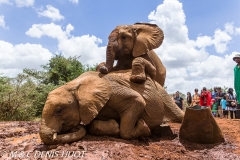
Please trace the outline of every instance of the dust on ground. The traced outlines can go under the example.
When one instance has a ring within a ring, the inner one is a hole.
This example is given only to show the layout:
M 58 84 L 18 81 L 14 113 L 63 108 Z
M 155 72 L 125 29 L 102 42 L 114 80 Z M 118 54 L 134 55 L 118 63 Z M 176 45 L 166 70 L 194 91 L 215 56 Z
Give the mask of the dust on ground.
M 178 139 L 180 124 L 176 123 L 167 123 L 170 125 L 173 132 L 178 136 L 172 139 L 168 138 L 158 138 L 154 137 L 142 138 L 135 140 L 125 140 L 118 138 L 106 136 L 102 137 L 87 135 L 82 140 L 70 144 L 52 145 L 47 146 L 42 143 L 38 134 L 40 123 L 38 122 L 0 122 L 0 159 L 72 159 L 111 160 L 146 160 L 150 159 L 155 160 L 162 159 L 166 160 L 179 159 L 200 160 L 204 159 L 209 160 L 215 159 L 218 160 L 228 160 L 232 159 L 236 160 L 240 159 L 240 120 L 221 119 L 215 118 L 220 127 L 225 138 L 225 142 L 217 144 L 197 144 L 191 143 Z

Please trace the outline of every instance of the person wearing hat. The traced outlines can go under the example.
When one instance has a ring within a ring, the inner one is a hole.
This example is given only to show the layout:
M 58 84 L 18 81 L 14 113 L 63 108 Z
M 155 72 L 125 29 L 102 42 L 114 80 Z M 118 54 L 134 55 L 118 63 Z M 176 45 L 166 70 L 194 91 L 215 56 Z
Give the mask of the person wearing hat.
M 240 119 L 240 103 L 239 105 L 240 101 L 240 54 L 236 54 L 233 58 L 233 62 L 234 60 L 237 64 L 234 68 L 234 87 L 237 97 L 236 97 L 238 104 L 237 103 L 236 113 L 236 117 L 234 118 L 239 119 Z

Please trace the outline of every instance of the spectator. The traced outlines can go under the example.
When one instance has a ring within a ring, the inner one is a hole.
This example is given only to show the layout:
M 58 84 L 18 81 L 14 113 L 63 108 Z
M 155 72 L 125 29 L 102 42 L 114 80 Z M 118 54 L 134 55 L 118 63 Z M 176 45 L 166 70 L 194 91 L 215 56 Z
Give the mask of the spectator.
M 221 99 L 220 103 L 222 107 L 223 113 L 223 118 L 227 117 L 226 118 L 228 117 L 228 110 L 226 109 L 226 105 L 227 101 L 226 100 L 226 96 L 225 96 Z
M 215 118 L 217 115 L 217 103 L 213 98 L 212 101 L 212 113 Z
M 182 110 L 183 108 L 183 99 L 184 98 L 180 97 L 179 92 L 178 90 L 176 93 L 175 99 L 174 97 L 175 102 L 180 109 Z
M 223 116 L 223 112 L 221 104 L 220 105 L 221 100 L 225 95 L 224 91 L 223 93 L 220 86 L 219 88 L 218 86 L 217 91 L 216 98 L 215 98 L 218 105 L 218 109 L 217 107 L 218 113 L 218 117 L 222 118 Z
M 236 97 L 238 103 L 237 106 L 236 110 L 236 114 L 235 118 L 238 119 L 240 119 L 240 103 L 239 105 L 240 101 L 240 54 L 236 54 L 233 58 L 233 59 L 237 64 L 234 68 L 234 87 L 237 97 L 237 99 Z
M 226 97 L 227 104 L 225 105 L 227 105 L 227 109 L 230 113 L 230 117 L 228 118 L 233 119 L 233 114 L 234 114 L 236 118 L 236 107 L 237 103 L 236 100 L 236 96 L 233 95 L 233 88 L 229 88 L 228 90 L 228 94 L 227 92 Z
M 211 99 L 211 103 L 210 101 L 211 105 L 211 109 L 212 111 L 212 107 L 215 102 L 215 99 Z
M 211 94 L 212 95 L 212 99 L 215 99 L 217 91 L 217 87 L 214 87 L 214 88 Z
M 199 105 L 200 98 L 200 94 L 198 93 L 198 89 L 197 88 L 193 91 L 195 92 L 192 97 L 192 102 L 191 106 L 194 106 Z
M 192 103 L 192 97 L 190 92 L 187 92 L 187 106 L 189 107 Z
M 200 95 L 200 105 L 202 106 L 206 106 L 211 107 L 211 93 L 205 88 L 207 87 L 203 87 L 203 88 Z

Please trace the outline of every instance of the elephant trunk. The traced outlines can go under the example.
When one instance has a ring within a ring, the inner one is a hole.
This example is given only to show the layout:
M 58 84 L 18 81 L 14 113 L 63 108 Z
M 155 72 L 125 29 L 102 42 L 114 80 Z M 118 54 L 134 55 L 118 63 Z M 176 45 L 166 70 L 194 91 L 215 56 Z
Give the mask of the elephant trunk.
M 63 134 L 57 135 L 57 132 L 50 128 L 46 126 L 45 122 L 46 121 L 42 120 L 40 130 L 40 137 L 44 144 L 50 145 L 54 144 L 65 143 L 69 143 L 77 141 L 81 139 L 85 136 L 86 132 L 86 130 L 83 125 L 78 126 L 78 130 L 74 132 L 70 133 Z
M 103 65 L 100 69 L 100 72 L 104 74 L 106 74 L 110 72 L 113 68 L 114 61 L 116 57 L 116 53 L 118 49 L 118 43 L 116 39 L 112 39 L 114 40 L 109 41 L 106 52 L 106 63 L 104 67 Z

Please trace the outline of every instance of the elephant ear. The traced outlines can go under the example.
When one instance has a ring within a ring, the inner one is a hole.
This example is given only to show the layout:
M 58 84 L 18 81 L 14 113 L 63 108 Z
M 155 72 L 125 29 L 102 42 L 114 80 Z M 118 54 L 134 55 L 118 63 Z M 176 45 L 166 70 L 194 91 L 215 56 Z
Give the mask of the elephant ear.
M 162 44 L 164 37 L 163 31 L 155 24 L 143 23 L 137 23 L 132 26 L 136 36 L 133 49 L 133 56 L 136 57 L 140 56 L 147 53 L 149 51 L 153 49 L 157 48 Z
M 81 122 L 85 125 L 89 124 L 98 114 L 99 112 L 107 102 L 109 99 L 112 92 L 112 89 L 110 83 L 98 72 L 87 72 L 85 73 L 84 73 L 76 79 L 75 80 L 78 85 L 77 89 L 75 90 L 75 94 L 78 100 L 79 104 L 79 110 L 80 114 Z

